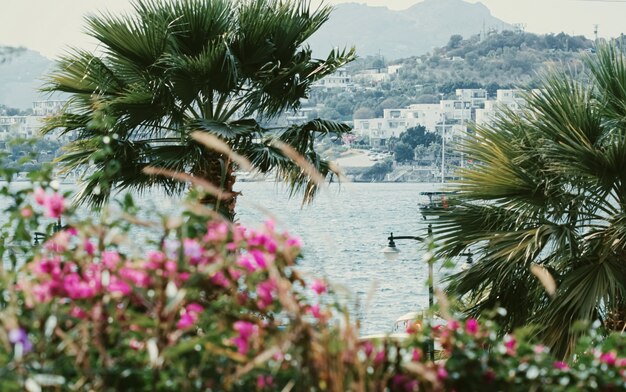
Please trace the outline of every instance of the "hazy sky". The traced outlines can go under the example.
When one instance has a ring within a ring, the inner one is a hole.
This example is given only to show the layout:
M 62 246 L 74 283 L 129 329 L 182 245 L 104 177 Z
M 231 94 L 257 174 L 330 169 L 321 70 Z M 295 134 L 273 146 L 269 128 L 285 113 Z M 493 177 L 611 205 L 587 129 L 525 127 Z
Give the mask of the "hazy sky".
M 61 53 L 67 45 L 88 46 L 88 40 L 83 33 L 83 15 L 105 9 L 115 12 L 130 9 L 128 0 L 0 0 L 3 18 L 0 27 L 0 45 L 23 46 L 36 50 L 49 57 L 53 57 Z M 626 31 L 626 0 L 479 0 L 484 4 L 491 10 L 493 15 L 509 23 L 525 23 L 527 31 L 539 33 L 560 32 L 571 34 L 583 34 L 592 39 L 595 24 L 599 25 L 598 32 L 600 37 L 614 37 Z M 398 10 L 405 9 L 422 0 L 327 0 L 327 3 L 336 4 L 344 2 L 366 3 L 370 5 L 383 6 Z M 478 0 L 465 0 L 474 3 Z

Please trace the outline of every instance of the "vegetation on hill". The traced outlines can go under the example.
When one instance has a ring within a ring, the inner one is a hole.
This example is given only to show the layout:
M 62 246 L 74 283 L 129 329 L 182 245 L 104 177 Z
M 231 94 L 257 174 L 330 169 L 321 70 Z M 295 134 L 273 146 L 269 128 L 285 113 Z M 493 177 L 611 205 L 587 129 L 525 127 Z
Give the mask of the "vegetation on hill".
M 452 36 L 447 45 L 422 56 L 408 58 L 388 63 L 381 56 L 370 56 L 359 59 L 349 66 L 352 75 L 367 69 L 381 69 L 390 64 L 402 64 L 398 74 L 390 76 L 388 80 L 366 87 L 364 91 L 327 93 L 313 95 L 310 104 L 324 104 L 324 114 L 333 119 L 350 121 L 354 118 L 382 117 L 384 109 L 401 107 L 417 103 L 437 103 L 441 97 L 453 96 L 457 88 L 485 88 L 491 96 L 500 88 L 532 88 L 538 86 L 541 74 L 550 69 L 569 70 L 580 76 L 584 68 L 582 58 L 593 49 L 593 42 L 581 36 L 571 36 L 563 33 L 543 35 L 523 32 L 504 31 L 490 34 L 482 38 L 478 35 L 467 38 L 457 35 Z

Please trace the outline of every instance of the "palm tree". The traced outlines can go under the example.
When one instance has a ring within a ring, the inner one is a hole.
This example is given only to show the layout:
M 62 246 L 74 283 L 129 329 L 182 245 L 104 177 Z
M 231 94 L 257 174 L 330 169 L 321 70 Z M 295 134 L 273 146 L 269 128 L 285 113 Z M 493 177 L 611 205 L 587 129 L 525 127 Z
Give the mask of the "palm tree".
M 435 221 L 435 238 L 443 255 L 455 256 L 469 249 L 479 253 L 479 260 L 471 269 L 451 276 L 449 290 L 464 297 L 469 304 L 466 310 L 471 316 L 478 316 L 487 310 L 502 306 L 509 312 L 499 320 L 505 332 L 523 325 L 534 325 L 539 337 L 559 355 L 567 356 L 580 332 L 576 322 L 600 320 L 608 330 L 623 330 L 626 319 L 626 63 L 622 53 L 611 47 L 602 47 L 596 56 L 586 59 L 590 69 L 589 82 L 581 83 L 564 73 L 555 73 L 545 78 L 542 88 L 528 94 L 525 108 L 517 113 L 505 111 L 491 125 L 475 127 L 475 136 L 466 142 L 465 151 L 477 164 L 460 172 L 462 180 L 454 187 L 460 194 L 455 206 Z
M 334 169 L 315 152 L 314 141 L 321 135 L 340 135 L 350 131 L 347 125 L 319 119 L 288 127 L 270 128 L 262 125 L 286 112 L 297 109 L 314 82 L 330 74 L 355 58 L 354 50 L 331 51 L 326 59 L 314 59 L 306 41 L 329 17 L 332 8 L 322 6 L 312 11 L 307 1 L 253 0 L 179 0 L 166 2 L 155 0 L 134 0 L 134 14 L 118 16 L 105 13 L 87 18 L 87 33 L 100 42 L 96 53 L 74 49 L 58 61 L 43 91 L 69 93 L 70 98 L 64 111 L 49 119 L 43 131 L 48 133 L 57 130 L 76 137 L 59 161 L 66 169 L 87 168 L 90 174 L 86 179 L 78 200 L 97 206 L 107 201 L 112 191 L 126 189 L 142 191 L 155 186 L 163 187 L 170 195 L 184 191 L 188 185 L 170 177 L 146 174 L 147 167 L 182 173 L 204 180 L 227 192 L 232 192 L 237 165 L 229 154 L 208 148 L 191 135 L 197 131 L 220 138 L 232 151 L 249 160 L 256 169 L 263 173 L 274 171 L 280 179 L 288 183 L 292 192 L 303 191 L 306 201 L 313 196 L 318 184 L 280 146 L 285 144 L 305 158 L 324 176 L 332 175 Z M 220 208 L 233 218 L 236 195 L 232 194 L 220 204 L 215 196 L 208 196 L 202 201 Z

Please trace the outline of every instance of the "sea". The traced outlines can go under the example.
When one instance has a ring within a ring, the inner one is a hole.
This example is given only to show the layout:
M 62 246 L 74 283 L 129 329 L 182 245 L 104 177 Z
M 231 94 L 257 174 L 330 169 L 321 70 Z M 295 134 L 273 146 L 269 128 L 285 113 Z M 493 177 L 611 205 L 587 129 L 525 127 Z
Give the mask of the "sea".
M 427 201 L 419 197 L 421 192 L 441 189 L 441 184 L 416 183 L 355 183 L 333 184 L 322 190 L 312 203 L 304 205 L 298 197 L 289 198 L 286 190 L 282 184 L 263 182 L 239 183 L 238 187 L 242 194 L 238 199 L 237 219 L 244 224 L 256 226 L 271 214 L 280 227 L 302 238 L 304 244 L 300 270 L 309 277 L 323 277 L 330 281 L 338 296 L 349 308 L 353 318 L 359 322 L 363 334 L 391 333 L 396 319 L 406 313 L 428 308 L 427 264 L 424 258 L 426 252 L 425 245 L 415 240 L 397 240 L 396 245 L 401 253 L 395 261 L 387 261 L 382 252 L 392 231 L 395 236 L 415 236 L 426 237 L 428 224 L 419 213 L 418 203 Z M 449 271 L 436 264 L 434 269 L 436 286 Z
M 426 236 L 429 222 L 423 219 L 418 208 L 420 202 L 426 202 L 419 192 L 441 190 L 441 184 L 419 183 L 351 183 L 331 184 L 323 188 L 313 202 L 303 205 L 300 196 L 291 197 L 283 184 L 272 182 L 238 182 L 234 188 L 242 194 L 238 198 L 236 220 L 246 226 L 259 227 L 268 219 L 274 220 L 278 228 L 300 237 L 303 242 L 303 255 L 297 267 L 305 279 L 324 278 L 328 280 L 336 298 L 349 309 L 353 322 L 358 321 L 362 334 L 392 333 L 395 320 L 406 313 L 426 309 L 428 305 L 427 264 L 424 258 L 426 251 L 424 243 L 413 240 L 397 240 L 396 245 L 401 252 L 395 261 L 387 261 L 382 252 L 392 231 L 395 236 Z M 162 192 L 155 192 L 135 199 L 145 210 L 174 211 L 180 207 L 179 199 L 166 197 Z M 435 286 L 440 286 L 442 278 L 451 271 L 435 263 Z M 61 190 L 69 190 L 76 186 L 64 184 Z

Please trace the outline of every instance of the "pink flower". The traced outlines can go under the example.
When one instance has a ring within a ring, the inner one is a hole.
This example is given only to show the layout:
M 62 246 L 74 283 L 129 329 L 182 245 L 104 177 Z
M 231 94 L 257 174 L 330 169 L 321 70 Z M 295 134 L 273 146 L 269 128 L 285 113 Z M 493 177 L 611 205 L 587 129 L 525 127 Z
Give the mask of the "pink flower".
M 291 236 L 287 239 L 286 244 L 289 248 L 296 248 L 300 249 L 302 246 L 302 241 L 299 237 L 295 236 Z
M 277 288 L 276 282 L 272 279 L 268 279 L 267 281 L 259 283 L 256 290 L 257 298 L 257 306 L 261 309 L 265 309 L 273 303 L 274 299 L 274 294 Z
M 448 329 L 452 331 L 456 331 L 460 326 L 459 322 L 456 320 L 451 319 L 451 320 L 448 321 L 447 324 Z
M 148 261 L 145 263 L 146 268 L 153 269 L 157 269 L 161 268 L 161 265 L 165 262 L 166 258 L 164 253 L 160 251 L 156 251 L 152 250 L 148 252 L 147 257 Z
M 240 320 L 234 323 L 233 327 L 236 332 L 238 332 L 238 336 L 231 339 L 231 341 L 237 346 L 239 354 L 246 355 L 249 350 L 250 340 L 254 338 L 258 335 L 258 326 L 253 323 Z
M 506 353 L 511 356 L 515 355 L 516 351 L 516 345 L 517 343 L 515 338 L 511 336 L 510 336 L 504 341 L 504 345 L 506 349 Z
M 134 350 L 139 350 L 143 348 L 144 347 L 144 343 L 135 339 L 130 339 L 129 343 L 129 347 Z
M 254 272 L 258 269 L 258 265 L 256 265 L 249 256 L 250 255 L 243 255 L 241 256 L 240 256 L 236 263 L 238 265 L 245 268 L 246 269 L 250 272 Z
M 369 357 L 370 357 L 374 349 L 374 345 L 369 341 L 365 341 L 362 345 L 363 350 L 366 356 Z
M 81 319 L 85 319 L 87 318 L 87 314 L 84 310 L 77 306 L 74 306 L 70 311 L 70 316 Z
M 422 357 L 422 353 L 421 350 L 417 349 L 413 349 L 412 356 L 412 361 L 417 362 L 419 362 L 420 361 Z
M 130 294 L 132 290 L 130 286 L 125 282 L 121 280 L 115 276 L 111 276 L 109 284 L 107 288 L 110 293 L 115 294 L 120 294 L 124 296 Z
M 319 295 L 326 292 L 327 291 L 327 287 L 324 281 L 320 280 L 314 280 L 311 284 L 311 289 Z
M 609 352 L 601 354 L 599 358 L 601 362 L 611 366 L 613 366 L 616 364 L 617 358 L 616 352 L 612 351 L 609 351 Z
M 29 206 L 27 207 L 25 207 L 20 210 L 20 214 L 22 218 L 29 218 L 33 215 L 33 211 L 31 207 Z
M 86 239 L 83 244 L 83 247 L 85 251 L 89 256 L 93 256 L 95 251 L 95 246 L 90 240 Z
M 478 323 L 476 319 L 468 319 L 465 324 L 465 329 L 468 334 L 472 335 L 476 335 L 478 332 L 479 327 Z
M 437 369 L 437 378 L 440 380 L 444 380 L 448 377 L 448 373 L 444 366 L 443 365 L 439 365 Z
M 199 317 L 199 314 L 203 312 L 204 308 L 200 304 L 194 303 L 190 303 L 183 309 L 181 309 L 181 317 L 179 321 L 178 321 L 176 325 L 178 329 L 186 329 L 194 325 L 197 321 Z
M 385 360 L 386 358 L 386 354 L 384 350 L 384 349 L 375 354 L 374 361 L 373 361 L 375 366 L 381 365 Z
M 313 316 L 314 317 L 319 320 L 322 320 L 323 316 L 320 309 L 320 306 L 316 304 L 317 305 L 314 305 L 310 306 L 308 310 Z
M 94 287 L 87 282 L 81 279 L 81 277 L 76 273 L 70 273 L 64 277 L 62 283 L 63 289 L 69 298 L 76 299 L 83 299 L 92 297 L 96 295 L 96 291 Z
M 118 253 L 114 251 L 105 251 L 101 253 L 102 264 L 108 269 L 114 270 L 117 266 L 119 263 L 121 258 L 120 257 L 119 253 Z
M 42 188 L 39 188 L 35 189 L 33 194 L 35 199 L 36 203 L 42 206 L 45 204 L 47 197 L 46 193 Z
M 139 270 L 132 268 L 124 267 L 119 270 L 119 276 L 123 279 L 132 283 L 138 287 L 145 288 L 149 286 L 151 281 L 150 276 L 144 271 Z
M 254 259 L 255 262 L 259 269 L 266 269 L 268 265 L 268 261 L 265 256 L 262 251 L 256 250 L 251 250 L 250 253 Z
M 183 253 L 189 260 L 192 265 L 197 264 L 201 260 L 203 253 L 203 249 L 198 241 L 194 239 L 188 238 L 183 239 Z
M 227 288 L 230 286 L 230 282 L 222 271 L 216 271 L 210 279 L 211 283 L 217 286 L 224 287 L 222 288 Z
M 569 367 L 565 362 L 561 361 L 557 361 L 553 363 L 553 367 L 556 369 L 566 371 L 570 368 Z
M 260 389 L 269 388 L 273 386 L 273 377 L 269 375 L 268 376 L 258 375 L 257 378 L 257 388 Z
M 63 212 L 65 208 L 65 200 L 63 196 L 55 192 L 45 200 L 44 205 L 46 208 L 45 216 L 52 218 L 59 218 Z

